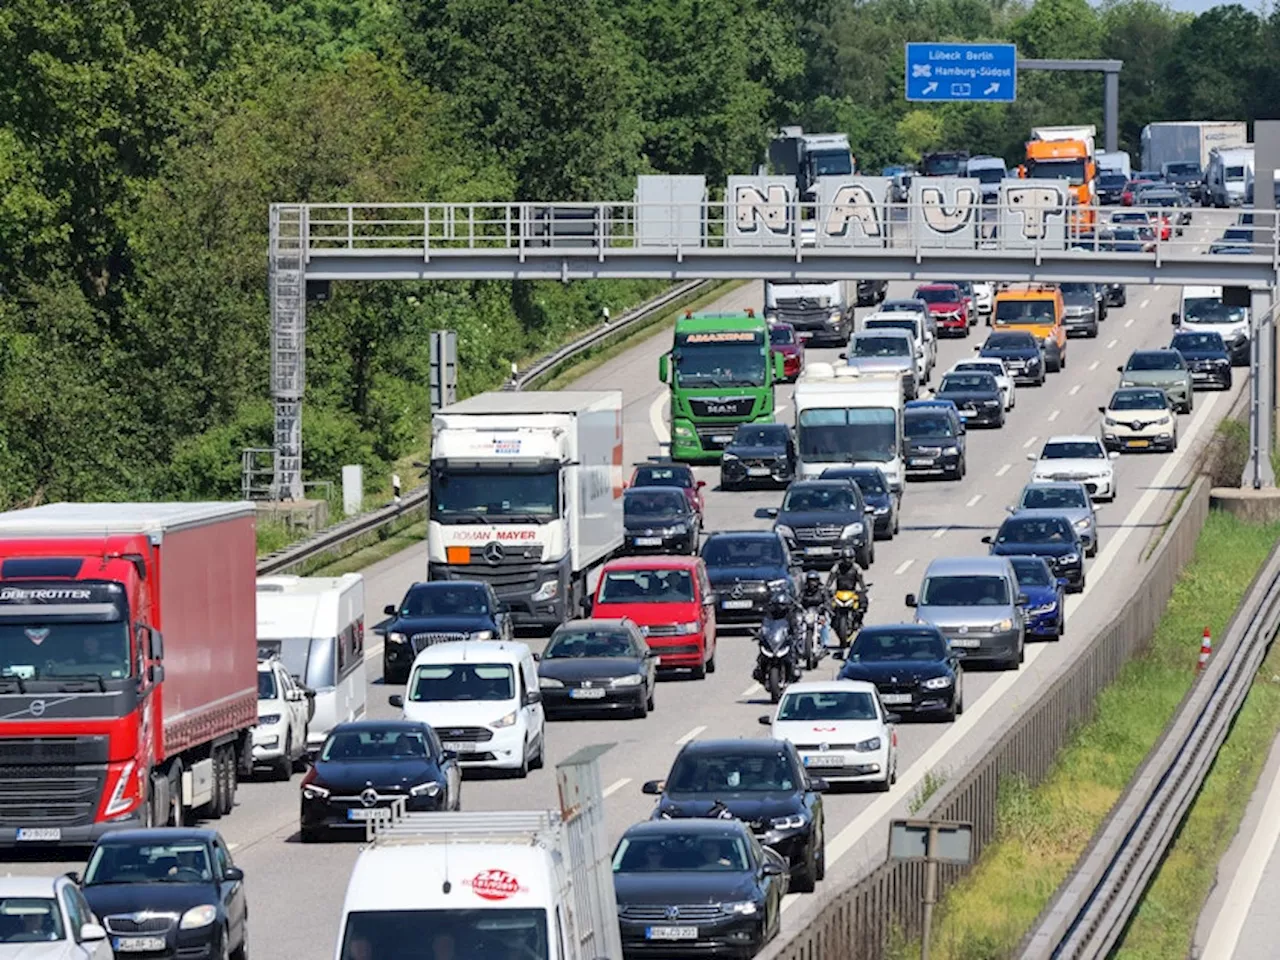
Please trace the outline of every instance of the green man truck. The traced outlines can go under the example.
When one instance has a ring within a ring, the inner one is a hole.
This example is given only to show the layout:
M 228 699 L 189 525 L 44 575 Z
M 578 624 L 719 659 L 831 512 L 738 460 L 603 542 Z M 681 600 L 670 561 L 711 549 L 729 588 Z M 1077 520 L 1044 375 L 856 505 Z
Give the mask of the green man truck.
M 730 442 L 739 423 L 774 421 L 774 384 L 783 378 L 783 356 L 771 353 L 767 322 L 751 310 L 733 313 L 688 313 L 676 323 L 672 351 L 659 359 L 659 378 L 670 385 L 671 458 L 684 461 L 717 461 L 724 447 Z

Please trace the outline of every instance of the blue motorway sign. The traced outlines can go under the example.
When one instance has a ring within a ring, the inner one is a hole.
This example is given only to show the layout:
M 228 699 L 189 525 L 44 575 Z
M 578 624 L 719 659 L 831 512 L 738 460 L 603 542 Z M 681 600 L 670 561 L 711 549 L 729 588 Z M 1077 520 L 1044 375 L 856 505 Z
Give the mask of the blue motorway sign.
M 1016 99 L 1017 51 L 1014 44 L 906 43 L 906 97 L 907 101 L 942 102 L 951 101 L 1012 102 Z

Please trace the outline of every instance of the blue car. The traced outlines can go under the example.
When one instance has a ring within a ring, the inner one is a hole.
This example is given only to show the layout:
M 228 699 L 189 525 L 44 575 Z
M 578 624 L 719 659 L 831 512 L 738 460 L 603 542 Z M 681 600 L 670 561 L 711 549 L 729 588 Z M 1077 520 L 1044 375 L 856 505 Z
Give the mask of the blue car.
M 990 545 L 990 554 L 1000 556 L 1035 556 L 1044 558 L 1056 576 L 1065 578 L 1067 592 L 1082 592 L 1085 586 L 1084 556 L 1085 548 L 1078 532 L 1066 516 L 1037 512 L 1016 514 L 1005 519 L 996 535 L 983 537 L 982 542 Z
M 1014 568 L 1020 591 L 1029 598 L 1024 610 L 1027 638 L 1057 640 L 1065 634 L 1065 601 L 1064 590 L 1068 582 L 1065 578 L 1055 577 L 1046 559 L 1035 556 L 1010 556 L 1010 561 Z

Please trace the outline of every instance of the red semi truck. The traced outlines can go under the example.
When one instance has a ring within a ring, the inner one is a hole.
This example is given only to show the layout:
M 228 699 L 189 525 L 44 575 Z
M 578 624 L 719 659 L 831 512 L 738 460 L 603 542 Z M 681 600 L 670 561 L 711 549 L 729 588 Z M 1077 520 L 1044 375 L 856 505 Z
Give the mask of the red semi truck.
M 0 514 L 0 845 L 87 844 L 113 828 L 181 823 L 190 811 L 214 818 L 231 811 L 238 779 L 251 762 L 250 732 L 257 717 L 255 514 L 250 503 L 59 503 Z

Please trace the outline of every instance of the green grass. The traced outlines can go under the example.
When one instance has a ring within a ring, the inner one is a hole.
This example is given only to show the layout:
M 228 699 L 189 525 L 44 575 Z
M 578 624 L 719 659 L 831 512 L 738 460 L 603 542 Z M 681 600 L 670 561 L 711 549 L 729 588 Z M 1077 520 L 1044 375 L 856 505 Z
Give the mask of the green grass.
M 1125 667 L 1116 681 L 1099 696 L 1095 718 L 1080 728 L 1060 754 L 1046 779 L 1035 788 L 1019 777 L 1001 784 L 996 841 L 988 846 L 975 869 L 945 896 L 934 940 L 938 960 L 976 960 L 1007 955 L 1015 947 L 1077 861 L 1138 768 L 1164 730 L 1193 681 L 1203 626 L 1219 636 L 1280 534 L 1280 526 L 1250 527 L 1228 514 L 1213 511 L 1209 517 L 1147 651 Z M 1185 948 L 1134 956 L 1184 956 Z M 1186 922 L 1193 924 L 1199 907 L 1190 910 Z
M 419 520 L 391 533 L 378 541 L 346 555 L 332 559 L 306 571 L 307 575 L 335 577 L 351 572 L 358 572 L 369 566 L 423 542 L 426 536 L 427 524 L 426 520 Z
M 257 556 L 262 557 L 282 549 L 299 538 L 300 534 L 295 532 L 290 526 L 280 521 L 259 516 L 256 526 L 257 548 Z

